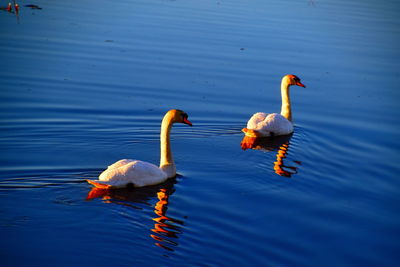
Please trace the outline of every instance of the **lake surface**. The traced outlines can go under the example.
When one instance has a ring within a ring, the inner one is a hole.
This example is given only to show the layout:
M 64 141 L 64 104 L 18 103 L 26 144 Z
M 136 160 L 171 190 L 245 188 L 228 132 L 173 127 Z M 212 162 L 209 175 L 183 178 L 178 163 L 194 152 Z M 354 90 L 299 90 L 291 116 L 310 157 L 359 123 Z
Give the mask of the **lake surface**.
M 0 55 L 0 204 L 0 255 L 3 266 L 327 266 L 397 266 L 400 259 L 400 179 L 399 175 L 400 25 L 398 1 L 307 1 L 238 1 L 179 1 L 157 0 L 135 1 L 44 1 L 21 2 L 18 14 L 0 10 Z M 194 126 L 175 125 L 172 132 L 172 147 L 179 175 L 163 184 L 144 188 L 99 194 L 84 180 L 96 178 L 106 166 L 122 158 L 139 159 L 159 164 L 159 124 L 165 111 L 176 107 L 187 112 Z M 307 88 L 291 87 L 295 133 L 277 144 L 259 143 L 257 149 L 241 149 L 242 129 L 253 112 L 280 112 L 280 83 L 282 76 L 289 73 L 298 75 Z M 25 4 L 36 4 L 43 9 L 31 9 Z

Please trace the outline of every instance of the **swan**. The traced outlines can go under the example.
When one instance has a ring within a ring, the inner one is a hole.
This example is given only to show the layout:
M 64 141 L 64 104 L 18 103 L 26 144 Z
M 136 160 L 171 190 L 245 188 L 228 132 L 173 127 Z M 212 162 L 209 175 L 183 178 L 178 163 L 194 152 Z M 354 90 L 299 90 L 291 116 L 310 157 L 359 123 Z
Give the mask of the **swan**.
M 161 124 L 160 143 L 160 165 L 159 167 L 153 164 L 139 160 L 125 159 L 120 160 L 111 165 L 104 171 L 100 175 L 98 180 L 85 180 L 89 183 L 98 188 L 105 189 L 121 188 L 132 184 L 135 187 L 140 187 L 162 183 L 168 179 L 176 176 L 176 167 L 172 155 L 170 143 L 170 133 L 173 123 L 183 123 L 192 126 L 192 124 L 188 119 L 188 115 L 184 111 L 174 109 L 167 112 L 164 117 Z
M 306 86 L 300 82 L 300 78 L 295 75 L 290 74 L 283 76 L 281 84 L 281 91 L 282 101 L 281 114 L 273 113 L 269 114 L 261 112 L 255 113 L 249 120 L 247 124 L 247 128 L 242 129 L 246 136 L 253 137 L 265 137 L 272 136 L 285 135 L 289 134 L 293 132 L 292 116 L 290 99 L 289 92 L 289 86 L 294 85 L 300 86 L 305 88 Z

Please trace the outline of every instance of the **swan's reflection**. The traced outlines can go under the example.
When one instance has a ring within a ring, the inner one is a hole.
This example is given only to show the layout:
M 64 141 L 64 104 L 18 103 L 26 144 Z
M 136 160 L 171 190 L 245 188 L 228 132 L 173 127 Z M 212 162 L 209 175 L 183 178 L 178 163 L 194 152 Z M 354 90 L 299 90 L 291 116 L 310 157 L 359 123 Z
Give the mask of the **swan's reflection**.
M 109 190 L 105 189 L 94 188 L 87 194 L 87 200 L 101 197 L 105 203 L 114 203 L 131 207 L 137 209 L 141 209 L 140 207 L 134 204 L 148 204 L 151 199 L 156 196 L 158 200 L 154 207 L 154 212 L 157 216 L 153 220 L 155 223 L 150 236 L 156 241 L 155 245 L 169 251 L 174 251 L 173 247 L 178 245 L 177 240 L 182 231 L 183 221 L 170 217 L 166 215 L 168 210 L 169 198 L 174 192 L 174 185 L 177 179 L 169 179 L 165 182 L 158 185 L 139 188 L 126 188 Z
M 286 177 L 290 177 L 297 173 L 298 166 L 289 166 L 284 164 L 284 159 L 286 159 L 289 149 L 290 141 L 292 134 L 288 135 L 271 137 L 254 137 L 244 136 L 241 142 L 241 146 L 243 150 L 250 149 L 260 150 L 267 151 L 273 151 L 277 150 L 276 159 L 274 163 L 274 169 L 275 173 L 281 176 Z M 299 166 L 302 163 L 299 161 L 292 161 Z

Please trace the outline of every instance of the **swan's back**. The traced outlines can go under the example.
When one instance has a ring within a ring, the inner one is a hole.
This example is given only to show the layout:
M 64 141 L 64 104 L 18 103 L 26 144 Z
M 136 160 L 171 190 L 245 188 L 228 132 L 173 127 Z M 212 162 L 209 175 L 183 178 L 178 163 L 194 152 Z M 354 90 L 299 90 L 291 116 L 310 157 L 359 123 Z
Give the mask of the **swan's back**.
M 256 130 L 258 126 L 258 124 L 262 122 L 269 114 L 263 112 L 259 112 L 254 114 L 253 115 L 248 121 L 247 125 L 247 129 Z
M 160 183 L 164 181 L 168 178 L 166 173 L 157 166 L 153 164 L 146 162 L 138 160 L 129 160 L 125 159 L 117 162 L 109 166 L 105 171 L 100 174 L 99 178 L 99 182 L 105 182 L 109 185 L 116 187 L 123 187 L 130 183 L 132 183 L 135 187 L 139 187 L 156 184 Z
M 283 116 L 279 114 L 275 113 L 267 114 L 262 112 L 258 112 L 253 115 L 250 119 L 247 124 L 247 129 L 253 130 L 259 132 L 262 136 L 281 135 L 285 135 L 289 134 L 293 132 L 293 124 L 287 119 Z

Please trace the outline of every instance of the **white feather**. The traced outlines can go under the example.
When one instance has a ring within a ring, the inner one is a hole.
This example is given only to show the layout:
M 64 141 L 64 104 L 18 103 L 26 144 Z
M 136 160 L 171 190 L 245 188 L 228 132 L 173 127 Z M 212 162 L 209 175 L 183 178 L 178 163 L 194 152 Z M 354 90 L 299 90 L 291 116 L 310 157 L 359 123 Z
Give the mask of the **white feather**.
M 270 114 L 259 112 L 253 115 L 249 120 L 247 124 L 247 129 L 253 130 L 259 132 L 262 136 L 281 135 L 285 135 L 289 134 L 293 132 L 293 124 L 283 116 L 279 114 L 275 113 Z
M 168 178 L 167 173 L 163 171 L 157 166 L 153 164 L 139 160 L 123 159 L 111 165 L 104 171 L 99 175 L 99 180 L 94 180 L 97 182 L 113 186 L 114 187 L 124 187 L 128 184 L 132 183 L 135 187 L 139 187 L 148 185 L 152 185 L 164 182 Z

